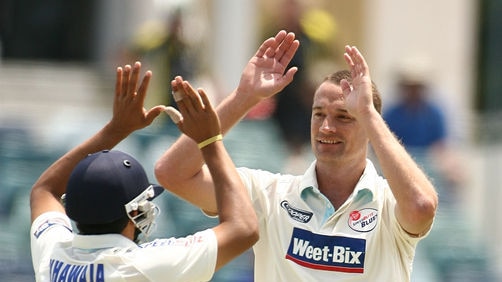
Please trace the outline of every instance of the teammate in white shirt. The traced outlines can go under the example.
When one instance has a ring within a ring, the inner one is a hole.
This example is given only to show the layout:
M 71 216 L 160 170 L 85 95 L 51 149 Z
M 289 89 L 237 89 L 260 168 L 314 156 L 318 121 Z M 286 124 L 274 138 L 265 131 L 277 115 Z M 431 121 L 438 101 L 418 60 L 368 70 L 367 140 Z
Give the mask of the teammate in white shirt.
M 151 74 L 148 70 L 137 89 L 141 65 L 138 61 L 132 68 L 128 65 L 118 69 L 112 119 L 93 136 L 68 152 L 54 163 L 44 172 L 33 186 L 30 200 L 32 224 L 31 231 L 31 245 L 33 265 L 37 281 L 208 281 L 219 268 L 252 246 L 258 240 L 258 224 L 249 197 L 237 172 L 221 141 L 221 132 L 219 119 L 204 92 L 174 93 L 181 113 L 171 107 L 156 106 L 147 111 L 143 105 Z M 123 152 L 108 149 L 112 148 L 134 131 L 146 127 L 164 110 L 168 113 L 181 131 L 197 143 L 216 183 L 215 196 L 217 200 L 220 225 L 183 238 L 158 239 L 139 245 L 135 243 L 140 232 L 147 236 L 151 231 L 158 209 L 151 200 L 163 191 L 162 187 L 150 184 L 143 168 L 133 157 Z M 74 221 L 79 233 L 74 234 L 70 220 Z
M 344 57 L 350 70 L 337 72 L 325 79 L 317 88 L 314 94 L 311 121 L 311 145 L 316 159 L 304 174 L 299 176 L 276 174 L 262 170 L 238 168 L 239 173 L 251 196 L 260 226 L 260 239 L 255 247 L 255 281 L 409 281 L 416 244 L 430 231 L 438 204 L 437 194 L 432 184 L 387 127 L 380 114 L 381 103 L 379 94 L 372 82 L 366 61 L 356 47 L 346 46 Z M 265 41 L 243 71 L 239 86 L 217 108 L 223 132 L 227 132 L 258 102 L 279 92 L 292 80 L 297 68 L 286 68 L 299 45 L 293 33 L 281 31 L 275 37 Z M 181 136 L 156 163 L 156 176 L 159 182 L 172 191 L 209 213 L 216 213 L 216 201 L 212 195 L 215 185 L 193 141 Z M 367 155 L 370 142 L 383 173 L 380 177 Z M 173 88 L 192 92 L 180 76 L 172 81 Z M 173 172 L 175 168 L 181 168 L 178 175 Z

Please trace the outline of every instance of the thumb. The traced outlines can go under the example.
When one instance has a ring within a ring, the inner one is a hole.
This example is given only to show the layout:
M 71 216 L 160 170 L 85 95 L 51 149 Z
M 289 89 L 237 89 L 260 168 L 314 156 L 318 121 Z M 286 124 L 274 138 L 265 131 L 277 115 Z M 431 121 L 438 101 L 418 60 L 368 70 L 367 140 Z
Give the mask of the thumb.
M 283 87 L 285 87 L 293 81 L 294 76 L 298 70 L 298 68 L 296 67 L 291 67 L 291 68 L 287 70 L 287 71 L 282 78 Z
M 346 79 L 342 79 L 340 82 L 340 85 L 342 89 L 344 96 L 345 96 L 349 95 L 352 90 L 352 86 L 351 85 Z
M 166 107 L 162 105 L 158 105 L 150 109 L 146 114 L 146 119 L 148 124 L 151 124 L 155 118 L 159 116 L 162 111 L 164 111 Z
M 181 113 L 173 107 L 171 106 L 169 106 L 164 109 L 164 110 L 175 124 L 177 124 L 184 119 Z

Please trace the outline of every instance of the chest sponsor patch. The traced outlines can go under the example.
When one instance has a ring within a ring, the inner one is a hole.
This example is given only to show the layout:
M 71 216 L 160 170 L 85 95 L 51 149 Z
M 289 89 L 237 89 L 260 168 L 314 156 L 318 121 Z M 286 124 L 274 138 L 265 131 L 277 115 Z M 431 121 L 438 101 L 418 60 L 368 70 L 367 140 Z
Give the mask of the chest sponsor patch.
M 366 208 L 365 209 L 357 210 L 352 211 L 349 216 L 348 223 L 349 226 L 352 230 L 360 232 L 368 232 L 373 230 L 377 226 L 378 213 L 376 209 Z
M 285 200 L 281 202 L 281 207 L 283 208 L 287 211 L 289 216 L 293 219 L 299 222 L 306 223 L 310 221 L 313 215 L 313 213 L 308 211 L 302 210 L 291 206 L 288 201 Z
M 366 240 L 362 239 L 339 236 L 331 236 L 318 234 L 298 228 L 294 228 L 288 250 L 285 258 L 305 267 L 320 270 L 353 273 L 364 273 L 364 265 L 366 245 Z

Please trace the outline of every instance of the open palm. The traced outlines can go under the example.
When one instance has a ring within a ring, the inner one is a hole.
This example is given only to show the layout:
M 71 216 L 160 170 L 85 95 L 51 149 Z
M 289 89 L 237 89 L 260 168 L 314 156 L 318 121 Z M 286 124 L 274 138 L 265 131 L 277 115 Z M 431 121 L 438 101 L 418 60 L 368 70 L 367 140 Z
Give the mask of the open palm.
M 294 33 L 287 33 L 282 30 L 275 37 L 267 39 L 260 47 L 254 56 L 250 59 L 241 76 L 239 87 L 239 92 L 255 96 L 260 99 L 269 97 L 279 92 L 292 81 L 297 68 L 293 67 L 286 71 L 287 67 L 297 50 L 299 45 L 299 41 L 295 39 Z

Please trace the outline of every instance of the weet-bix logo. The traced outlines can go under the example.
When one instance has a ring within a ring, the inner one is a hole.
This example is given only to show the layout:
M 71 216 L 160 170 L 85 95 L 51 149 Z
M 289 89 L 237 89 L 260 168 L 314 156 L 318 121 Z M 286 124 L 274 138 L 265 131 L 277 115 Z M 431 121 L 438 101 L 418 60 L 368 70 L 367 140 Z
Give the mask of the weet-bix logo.
M 308 268 L 330 271 L 353 273 L 363 273 L 365 256 L 366 241 L 362 239 L 338 236 L 331 236 L 316 234 L 306 230 L 294 228 L 289 247 L 285 258 L 298 264 Z
M 297 221 L 304 223 L 306 223 L 310 221 L 313 215 L 313 213 L 308 211 L 303 210 L 290 206 L 288 202 L 285 200 L 281 202 L 281 207 L 285 209 L 288 213 L 291 218 Z

